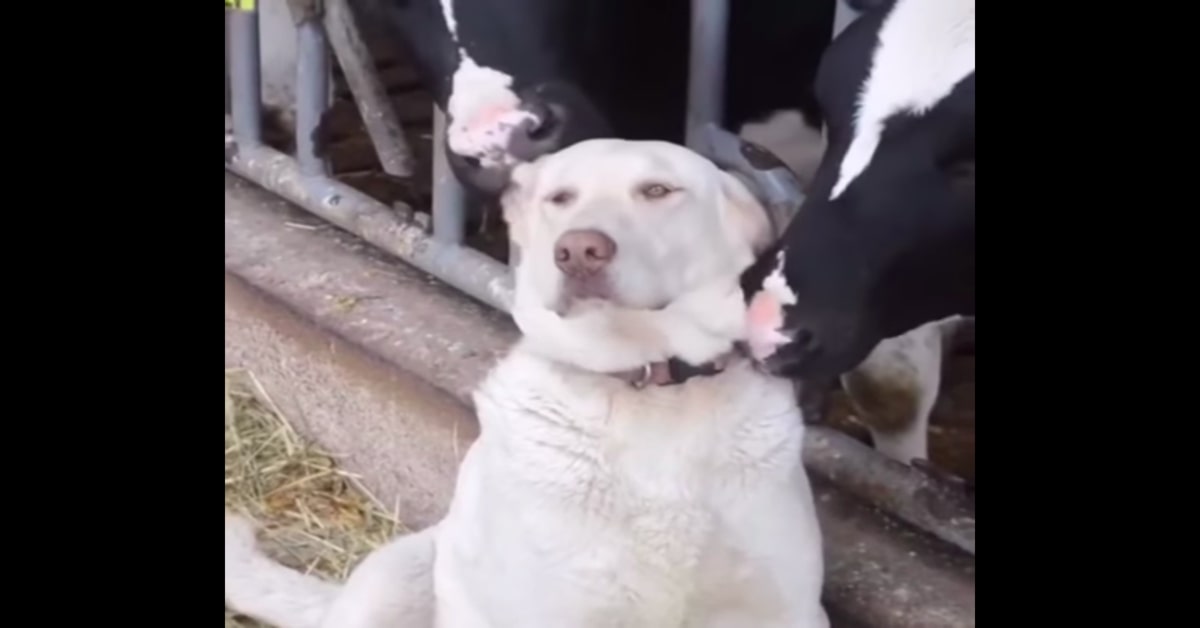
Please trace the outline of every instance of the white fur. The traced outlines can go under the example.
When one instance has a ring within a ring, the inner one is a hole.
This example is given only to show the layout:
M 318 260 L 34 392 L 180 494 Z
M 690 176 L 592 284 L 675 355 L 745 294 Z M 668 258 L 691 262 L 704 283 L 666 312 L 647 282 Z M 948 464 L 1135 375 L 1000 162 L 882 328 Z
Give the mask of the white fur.
M 506 208 L 521 207 L 520 214 L 506 209 L 511 236 L 521 251 L 521 263 L 517 266 L 513 318 L 527 334 L 528 347 L 554 359 L 578 361 L 581 367 L 600 372 L 623 370 L 675 356 L 700 364 L 725 350 L 744 333 L 744 306 L 738 282 L 739 272 L 753 262 L 755 248 L 767 245 L 772 234 L 765 212 L 738 180 L 685 148 L 665 142 L 647 141 L 591 140 L 559 151 L 560 157 L 519 166 L 513 173 L 513 184 L 506 197 Z M 556 315 L 562 300 L 562 276 L 554 264 L 553 245 L 566 230 L 599 228 L 619 243 L 619 251 L 607 274 L 621 300 L 632 308 L 611 308 L 602 303 L 579 303 L 566 318 Z M 656 181 L 679 189 L 664 199 L 651 201 L 638 197 L 637 186 Z M 549 199 L 562 190 L 575 195 L 566 207 L 552 204 Z M 604 351 L 593 350 L 598 335 L 608 344 Z
M 447 109 L 451 121 L 448 129 L 447 144 L 452 151 L 461 155 L 475 157 L 485 166 L 511 165 L 512 159 L 506 148 L 513 129 L 525 120 L 535 118 L 534 114 L 518 109 L 521 101 L 511 89 L 512 77 L 495 69 L 479 65 L 463 50 L 459 65 L 452 78 L 452 90 Z
M 397 560 L 366 560 L 352 576 L 333 608 L 357 607 L 359 616 L 325 617 L 324 628 L 423 628 L 430 625 L 387 609 L 422 610 L 421 601 L 436 605 L 436 628 L 584 628 L 595 627 L 696 628 L 828 628 L 821 600 L 823 557 L 811 490 L 800 460 L 804 426 L 789 382 L 763 375 L 741 360 L 716 376 L 695 378 L 676 386 L 639 389 L 590 368 L 595 363 L 638 364 L 647 354 L 717 356 L 739 338 L 742 303 L 727 294 L 769 235 L 765 212 L 740 185 L 691 151 L 665 143 L 593 139 L 519 168 L 516 189 L 503 200 L 511 232 L 522 252 L 517 269 L 517 319 L 524 337 L 481 383 L 474 397 L 482 433 L 464 457 L 450 510 L 435 529 L 398 540 Z M 574 224 L 605 229 L 619 247 L 611 267 L 618 289 L 613 301 L 576 303 L 561 317 L 546 306 L 561 296 L 550 245 Z M 230 545 L 227 520 L 227 596 L 247 608 L 270 609 L 272 599 L 308 609 L 325 602 L 319 589 L 274 576 L 271 567 L 241 559 L 251 552 L 244 543 Z M 656 202 L 637 196 L 645 182 L 666 180 L 678 191 Z M 546 195 L 568 187 L 576 192 L 573 203 L 551 204 Z M 664 310 L 635 309 L 627 303 L 661 299 L 671 304 Z M 426 592 L 423 567 L 433 557 L 433 595 Z M 229 589 L 231 581 L 244 588 L 235 597 Z M 230 565 L 256 572 L 230 574 Z M 258 574 L 271 582 L 250 586 Z M 272 582 L 291 591 L 270 591 Z M 700 338 L 704 347 L 684 346 Z
M 797 296 L 787 283 L 782 273 L 786 262 L 786 252 L 781 249 L 777 254 L 777 262 L 776 266 L 770 274 L 763 280 L 762 284 L 763 290 L 774 297 L 777 301 L 783 305 L 793 305 L 797 303 Z
M 869 164 L 879 143 L 887 118 L 904 111 L 919 113 L 930 108 L 947 95 L 956 84 L 975 70 L 975 0 L 898 0 L 880 28 L 878 46 L 874 53 L 870 73 L 863 87 L 855 117 L 855 134 L 840 165 L 839 176 L 830 198 L 835 200 Z
M 750 306 L 751 311 L 765 306 L 773 310 L 776 321 L 773 325 L 761 324 L 752 320 L 746 325 L 746 339 L 751 355 L 756 359 L 763 359 L 773 353 L 778 347 L 791 341 L 792 337 L 774 325 L 781 325 L 783 321 L 782 307 L 797 304 L 797 296 L 787 283 L 783 273 L 786 257 L 785 251 L 781 249 L 776 255 L 776 266 L 761 284 L 762 290 L 754 296 Z M 762 316 L 761 312 L 747 316 Z
M 458 40 L 457 27 L 457 23 L 453 6 L 453 0 L 438 0 L 442 11 L 444 20 L 451 37 L 456 41 Z

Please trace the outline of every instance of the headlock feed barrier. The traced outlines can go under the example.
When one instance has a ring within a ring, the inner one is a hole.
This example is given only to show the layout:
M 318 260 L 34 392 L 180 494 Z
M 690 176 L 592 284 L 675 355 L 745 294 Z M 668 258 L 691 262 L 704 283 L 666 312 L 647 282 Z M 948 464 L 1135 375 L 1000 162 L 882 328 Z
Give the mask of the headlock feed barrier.
M 332 177 L 328 163 L 318 152 L 315 133 L 331 100 L 330 50 L 340 67 L 383 171 L 395 177 L 413 177 L 415 158 L 347 0 L 226 0 L 227 38 L 227 108 L 233 127 L 226 134 L 226 168 L 488 305 L 506 311 L 513 295 L 509 267 L 465 244 L 465 195 L 445 160 L 444 114 L 434 106 L 431 228 L 411 211 L 399 211 Z M 818 486 L 829 485 L 830 492 L 818 491 L 827 550 L 827 590 L 836 603 L 880 607 L 849 614 L 869 618 L 868 625 L 934 628 L 974 625 L 974 585 L 975 520 L 973 496 L 887 458 L 849 436 L 826 426 L 808 427 L 804 461 Z M 259 8 L 265 2 L 285 2 L 295 25 L 295 156 L 264 145 Z M 689 146 L 698 145 L 698 127 L 721 120 L 728 0 L 692 0 L 687 126 Z M 856 16 L 840 1 L 833 28 L 840 30 Z M 962 587 L 942 590 L 944 582 L 969 577 L 969 601 Z M 927 611 L 911 604 L 913 596 L 938 604 Z M 908 525 L 892 525 L 895 518 Z

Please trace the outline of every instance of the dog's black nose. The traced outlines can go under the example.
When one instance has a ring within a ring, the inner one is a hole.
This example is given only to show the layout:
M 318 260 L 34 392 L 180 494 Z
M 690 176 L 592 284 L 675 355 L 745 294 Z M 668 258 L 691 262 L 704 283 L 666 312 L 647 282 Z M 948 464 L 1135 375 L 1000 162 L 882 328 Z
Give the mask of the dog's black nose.
M 582 277 L 596 274 L 605 268 L 614 257 L 617 251 L 617 245 L 611 238 L 602 232 L 594 229 L 575 229 L 567 232 L 560 236 L 555 245 L 555 262 L 559 269 L 565 274 L 571 277 Z

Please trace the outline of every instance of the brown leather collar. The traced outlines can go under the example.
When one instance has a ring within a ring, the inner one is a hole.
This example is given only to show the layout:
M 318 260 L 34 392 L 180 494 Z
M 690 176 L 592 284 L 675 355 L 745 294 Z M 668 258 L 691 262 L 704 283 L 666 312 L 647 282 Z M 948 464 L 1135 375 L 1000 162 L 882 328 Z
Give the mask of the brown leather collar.
M 711 376 L 722 372 L 728 365 L 735 352 L 731 352 L 722 355 L 707 363 L 697 366 L 693 366 L 681 360 L 674 358 L 664 361 L 645 364 L 639 368 L 611 373 L 609 375 L 625 382 L 634 387 L 639 389 L 651 384 L 658 386 L 668 386 L 682 383 L 693 377 L 702 376 Z

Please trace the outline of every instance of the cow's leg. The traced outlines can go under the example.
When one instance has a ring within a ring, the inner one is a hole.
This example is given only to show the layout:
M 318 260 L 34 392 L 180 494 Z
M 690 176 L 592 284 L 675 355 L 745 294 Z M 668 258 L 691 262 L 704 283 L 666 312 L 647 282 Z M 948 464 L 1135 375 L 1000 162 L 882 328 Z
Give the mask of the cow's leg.
M 940 388 L 942 365 L 945 348 L 953 339 L 955 331 L 963 319 L 956 316 L 924 325 L 900 336 L 887 339 L 879 344 L 862 364 L 842 376 L 842 384 L 858 417 L 870 431 L 876 449 L 889 457 L 909 465 L 913 459 L 928 459 L 928 422 Z

